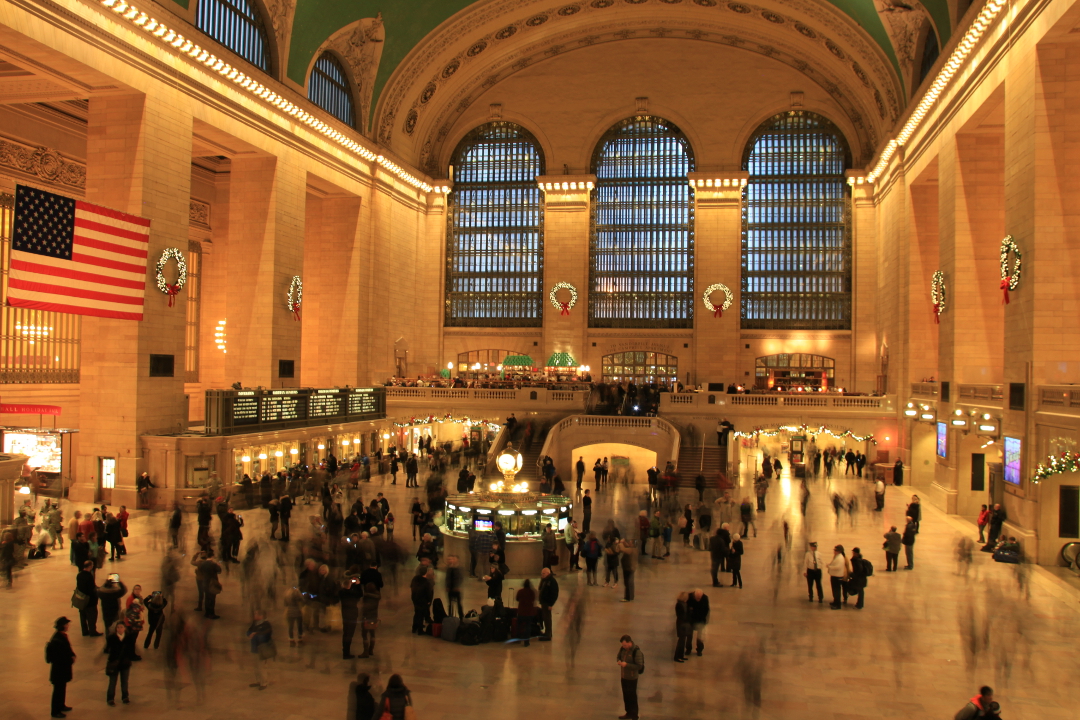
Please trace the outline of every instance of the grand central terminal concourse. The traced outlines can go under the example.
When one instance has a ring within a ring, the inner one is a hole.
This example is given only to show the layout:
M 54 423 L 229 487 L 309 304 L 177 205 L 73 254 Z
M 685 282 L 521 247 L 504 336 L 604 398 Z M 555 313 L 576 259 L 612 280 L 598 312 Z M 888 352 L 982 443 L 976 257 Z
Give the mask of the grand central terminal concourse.
M 1075 0 L 7 0 L 0 4 L 0 642 L 0 719 L 155 720 L 458 720 L 462 718 L 613 720 L 1078 719 L 1080 606 L 1080 3 Z

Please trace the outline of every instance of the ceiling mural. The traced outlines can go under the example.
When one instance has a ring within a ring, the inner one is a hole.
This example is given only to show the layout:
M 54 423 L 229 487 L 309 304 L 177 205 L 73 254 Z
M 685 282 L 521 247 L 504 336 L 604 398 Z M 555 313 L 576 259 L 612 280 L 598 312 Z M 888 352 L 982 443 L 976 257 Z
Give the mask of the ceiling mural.
M 305 82 L 307 70 L 315 55 L 330 36 L 349 24 L 365 18 L 382 17 L 386 27 L 385 47 L 372 88 L 373 102 L 378 100 L 391 77 L 406 58 L 427 36 L 457 13 L 473 6 L 495 6 L 500 9 L 519 4 L 509 0 L 340 0 L 295 0 L 287 72 L 289 78 L 301 85 Z M 901 9 L 920 5 L 916 0 L 819 0 L 820 4 L 837 10 L 844 15 L 886 55 L 897 74 L 901 74 L 898 51 L 894 46 L 895 33 L 882 18 L 884 6 Z M 721 0 L 582 0 L 565 6 L 586 9 L 604 9 L 615 6 L 629 7 L 694 5 L 707 9 L 736 4 Z M 932 20 L 942 43 L 949 37 L 951 30 L 948 0 L 922 0 L 921 7 Z M 282 5 L 290 6 L 294 0 L 271 0 L 275 24 Z M 774 6 L 781 8 L 792 3 L 779 0 Z

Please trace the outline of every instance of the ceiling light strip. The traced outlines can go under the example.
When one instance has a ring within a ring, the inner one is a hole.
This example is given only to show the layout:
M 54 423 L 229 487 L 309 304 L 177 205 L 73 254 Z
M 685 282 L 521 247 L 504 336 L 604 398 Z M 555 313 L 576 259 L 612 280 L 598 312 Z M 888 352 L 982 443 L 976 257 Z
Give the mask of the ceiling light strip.
M 979 40 L 1006 4 L 1006 0 L 989 0 L 968 29 L 963 38 L 954 49 L 948 60 L 937 75 L 933 83 L 927 90 L 895 139 L 890 140 L 883 151 L 876 165 L 867 177 L 869 182 L 875 182 L 883 173 L 898 147 L 905 145 L 948 84 L 959 71 Z
M 385 156 L 376 153 L 320 120 L 293 103 L 219 58 L 124 0 L 101 0 L 102 5 L 144 32 L 208 68 L 247 92 L 320 133 L 329 139 L 366 160 L 375 162 L 408 184 L 427 192 L 435 190 L 432 185 L 411 174 Z

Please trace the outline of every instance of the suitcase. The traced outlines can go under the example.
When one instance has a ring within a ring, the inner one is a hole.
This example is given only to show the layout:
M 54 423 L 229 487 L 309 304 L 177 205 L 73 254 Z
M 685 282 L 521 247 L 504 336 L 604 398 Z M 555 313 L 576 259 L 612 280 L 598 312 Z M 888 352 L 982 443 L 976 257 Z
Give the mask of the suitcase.
M 441 639 L 451 642 L 455 642 L 461 625 L 461 619 L 454 616 L 448 616 L 443 620 L 441 634 Z
M 492 642 L 505 642 L 510 638 L 511 622 L 509 617 L 504 616 L 494 618 L 492 629 Z
M 482 628 L 480 622 L 474 619 L 471 619 L 462 623 L 457 634 L 458 642 L 463 645 L 473 646 L 482 643 Z
M 442 634 L 443 624 L 441 623 L 432 623 L 430 627 L 431 632 L 431 636 L 435 638 L 441 638 Z

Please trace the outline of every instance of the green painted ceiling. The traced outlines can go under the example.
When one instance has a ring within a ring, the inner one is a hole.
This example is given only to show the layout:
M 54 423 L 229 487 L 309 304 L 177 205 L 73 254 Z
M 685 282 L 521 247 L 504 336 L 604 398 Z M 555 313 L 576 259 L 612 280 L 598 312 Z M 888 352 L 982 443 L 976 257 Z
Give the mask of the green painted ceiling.
M 304 85 L 306 71 L 319 47 L 335 32 L 349 23 L 381 14 L 384 22 L 385 41 L 374 89 L 372 107 L 394 71 L 407 55 L 421 40 L 458 11 L 472 4 L 476 0 L 297 0 L 287 72 L 287 76 L 299 84 Z M 894 50 L 873 0 L 828 0 L 862 27 L 884 51 L 899 74 L 899 68 Z M 947 0 L 921 0 L 936 24 L 940 42 L 944 44 L 951 32 Z M 173 0 L 186 8 L 189 0 Z

